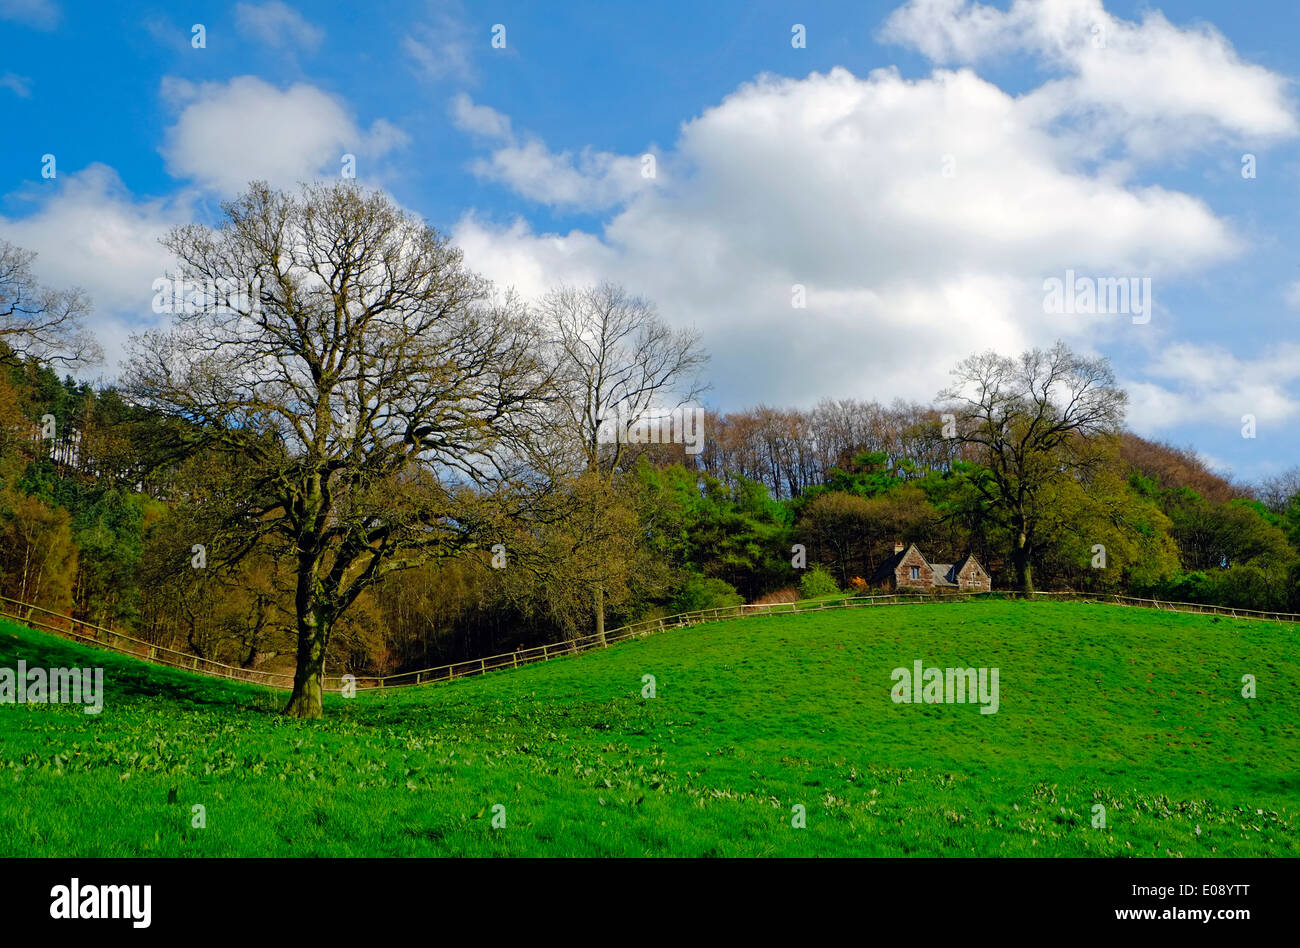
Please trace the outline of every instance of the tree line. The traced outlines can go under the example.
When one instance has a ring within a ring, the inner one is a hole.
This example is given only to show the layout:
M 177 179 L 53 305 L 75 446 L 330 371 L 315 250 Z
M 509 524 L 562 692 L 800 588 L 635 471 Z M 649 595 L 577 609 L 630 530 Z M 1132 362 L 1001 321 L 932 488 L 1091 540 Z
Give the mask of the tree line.
M 976 553 L 1001 587 L 1120 591 L 1251 608 L 1300 610 L 1300 479 L 1295 472 L 1256 487 L 1228 484 L 1191 452 L 1139 439 L 1122 427 L 1126 400 L 1106 362 L 1057 346 L 1016 356 L 978 352 L 954 367 L 951 384 L 928 405 L 825 400 L 810 410 L 772 409 L 705 414 L 702 453 L 609 431 L 701 401 L 707 356 L 695 331 L 671 328 L 649 302 L 611 284 L 556 288 L 535 302 L 501 292 L 465 266 L 459 249 L 382 194 L 347 183 L 280 192 L 257 183 L 224 207 L 220 224 L 177 228 L 164 244 L 204 296 L 183 301 L 166 323 L 133 339 L 125 373 L 111 386 L 80 383 L 59 371 L 96 357 L 84 293 L 46 289 L 32 276 L 31 254 L 0 241 L 0 594 L 234 665 L 293 669 L 295 683 L 286 714 L 319 717 L 324 668 L 380 675 L 596 632 L 613 622 L 746 601 L 861 589 L 898 540 L 916 542 L 936 561 Z

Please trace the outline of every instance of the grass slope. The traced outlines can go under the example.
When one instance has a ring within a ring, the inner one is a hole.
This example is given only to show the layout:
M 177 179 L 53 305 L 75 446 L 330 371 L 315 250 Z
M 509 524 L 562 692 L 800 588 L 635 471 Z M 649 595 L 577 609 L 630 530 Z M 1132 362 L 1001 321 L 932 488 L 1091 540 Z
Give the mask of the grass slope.
M 1076 603 L 970 602 L 868 608 L 722 622 L 669 632 L 604 651 L 445 685 L 328 699 L 325 722 L 291 722 L 275 716 L 284 694 L 161 669 L 14 626 L 0 626 L 0 667 L 102 665 L 108 693 L 103 713 L 90 717 L 80 707 L 0 705 L 0 856 L 251 855 L 676 855 L 680 856 L 1113 855 L 1300 855 L 1300 744 L 1297 627 Z M 1000 667 L 1000 711 L 981 716 L 978 705 L 894 705 L 889 672 L 916 659 L 935 666 Z M 1257 676 L 1258 698 L 1240 696 L 1244 674 Z M 657 698 L 640 697 L 645 673 L 657 678 Z M 793 805 L 806 806 L 807 827 L 791 827 Z M 506 828 L 492 828 L 493 805 L 505 805 Z M 1096 803 L 1106 806 L 1107 828 L 1091 826 Z M 206 828 L 192 827 L 193 805 L 206 807 Z

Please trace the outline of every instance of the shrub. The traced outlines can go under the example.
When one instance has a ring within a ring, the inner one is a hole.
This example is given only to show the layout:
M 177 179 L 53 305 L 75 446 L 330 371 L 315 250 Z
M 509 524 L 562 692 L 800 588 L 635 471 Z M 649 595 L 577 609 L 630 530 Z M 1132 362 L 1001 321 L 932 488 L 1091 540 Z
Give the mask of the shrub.
M 1203 572 L 1196 572 L 1180 574 L 1150 590 L 1150 594 L 1163 599 L 1176 602 L 1207 603 L 1214 601 L 1214 582 Z
M 734 587 L 722 580 L 693 574 L 688 576 L 674 600 L 672 608 L 673 613 L 690 612 L 705 609 L 711 609 L 737 605 L 743 602 L 743 598 Z
M 820 566 L 814 566 L 805 573 L 800 581 L 800 589 L 802 597 L 807 599 L 834 594 L 840 592 L 839 588 L 830 573 L 824 568 Z

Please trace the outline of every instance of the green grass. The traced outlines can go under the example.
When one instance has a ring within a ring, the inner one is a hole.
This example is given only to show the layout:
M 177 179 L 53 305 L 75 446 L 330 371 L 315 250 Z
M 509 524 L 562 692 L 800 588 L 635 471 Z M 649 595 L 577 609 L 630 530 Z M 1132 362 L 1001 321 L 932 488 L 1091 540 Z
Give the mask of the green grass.
M 324 722 L 279 719 L 283 693 L 160 669 L 14 626 L 0 626 L 0 666 L 104 666 L 108 695 L 100 716 L 57 705 L 0 705 L 0 856 L 259 856 L 496 855 L 855 856 L 1300 855 L 1300 669 L 1297 627 L 1086 604 L 988 601 L 862 608 L 704 624 L 562 660 L 443 685 L 328 699 Z M 934 665 L 1000 668 L 1000 711 L 981 716 L 978 705 L 896 705 L 889 698 L 891 669 L 919 660 Z M 1257 676 L 1258 697 L 1241 697 L 1244 674 Z M 657 678 L 657 698 L 640 697 L 645 673 Z M 794 804 L 806 806 L 807 828 L 790 826 Z M 1106 806 L 1107 828 L 1092 828 L 1092 807 Z M 190 825 L 194 804 L 206 807 L 206 829 Z M 492 805 L 504 804 L 507 826 L 492 828 Z

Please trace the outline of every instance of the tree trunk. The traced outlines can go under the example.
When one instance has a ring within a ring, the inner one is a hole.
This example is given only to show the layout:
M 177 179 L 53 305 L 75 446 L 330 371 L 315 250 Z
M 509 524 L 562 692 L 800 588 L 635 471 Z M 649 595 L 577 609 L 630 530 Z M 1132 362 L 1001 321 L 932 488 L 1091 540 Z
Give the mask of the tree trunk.
M 283 713 L 287 717 L 318 719 L 323 716 L 322 704 L 325 654 L 329 633 L 329 626 L 316 611 L 312 610 L 305 615 L 299 615 L 297 661 L 292 695 Z
M 599 646 L 606 646 L 603 586 L 597 586 L 595 593 L 595 600 L 594 604 L 595 612 L 596 628 L 595 632 Z
M 1034 592 L 1032 573 L 1032 565 L 1030 557 L 1030 549 L 1026 535 L 1022 530 L 1017 537 L 1017 545 L 1013 553 L 1013 562 L 1016 574 L 1017 586 L 1022 593 L 1029 594 Z

